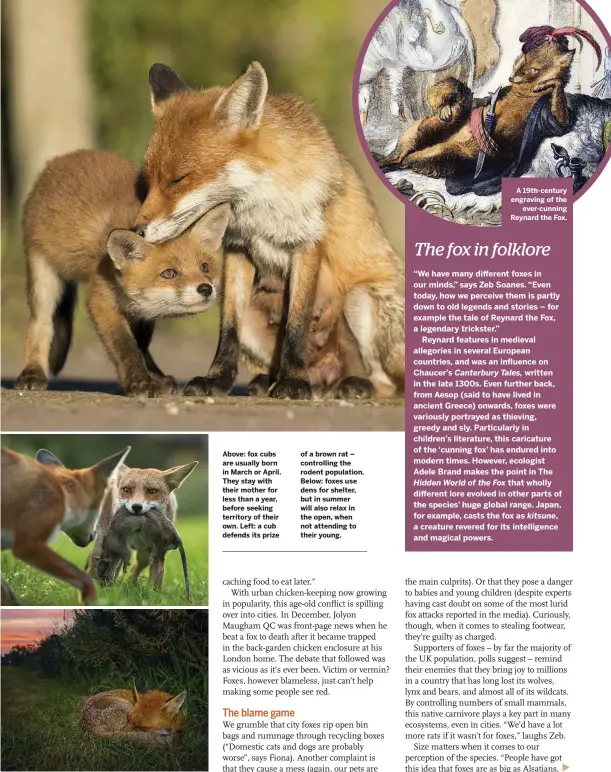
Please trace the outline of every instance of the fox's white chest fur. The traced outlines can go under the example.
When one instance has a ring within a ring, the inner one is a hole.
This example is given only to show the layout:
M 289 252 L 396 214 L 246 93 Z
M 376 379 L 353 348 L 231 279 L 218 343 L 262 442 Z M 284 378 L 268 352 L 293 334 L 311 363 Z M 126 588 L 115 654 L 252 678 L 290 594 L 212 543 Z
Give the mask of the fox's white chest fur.
M 306 244 L 320 240 L 325 230 L 324 205 L 328 186 L 325 181 L 310 179 L 301 181 L 289 180 L 280 181 L 269 172 L 253 172 L 242 161 L 232 161 L 227 168 L 230 184 L 240 191 L 233 203 L 232 212 L 225 238 L 226 247 L 245 250 L 257 266 L 265 272 L 269 271 L 287 275 L 291 259 L 296 250 Z

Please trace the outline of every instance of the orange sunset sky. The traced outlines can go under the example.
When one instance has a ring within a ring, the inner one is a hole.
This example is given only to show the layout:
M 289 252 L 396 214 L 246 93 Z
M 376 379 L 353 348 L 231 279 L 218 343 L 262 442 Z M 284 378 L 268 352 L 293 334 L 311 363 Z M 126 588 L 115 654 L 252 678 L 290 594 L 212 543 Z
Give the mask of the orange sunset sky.
M 1 653 L 3 654 L 16 645 L 23 645 L 35 643 L 48 635 L 53 630 L 55 623 L 61 623 L 64 619 L 71 620 L 74 614 L 73 610 L 53 609 L 2 609 L 1 616 Z

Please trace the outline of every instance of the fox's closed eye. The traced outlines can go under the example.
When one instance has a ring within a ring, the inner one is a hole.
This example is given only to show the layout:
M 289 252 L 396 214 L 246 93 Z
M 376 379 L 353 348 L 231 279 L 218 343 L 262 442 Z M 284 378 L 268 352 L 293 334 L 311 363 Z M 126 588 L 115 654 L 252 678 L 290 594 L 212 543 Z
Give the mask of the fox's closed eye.
M 170 185 L 176 185 L 181 182 L 187 177 L 190 175 L 188 173 L 181 176 L 179 176 L 171 180 Z
M 178 276 L 178 272 L 176 270 L 168 268 L 163 271 L 159 276 L 165 279 L 172 279 Z

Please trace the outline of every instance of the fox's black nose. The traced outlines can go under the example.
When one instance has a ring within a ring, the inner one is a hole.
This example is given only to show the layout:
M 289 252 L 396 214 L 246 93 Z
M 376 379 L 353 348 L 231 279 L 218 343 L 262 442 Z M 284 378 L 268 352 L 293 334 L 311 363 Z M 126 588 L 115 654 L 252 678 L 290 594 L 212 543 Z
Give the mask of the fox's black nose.
M 144 507 L 140 504 L 134 503 L 131 506 L 132 512 L 135 514 L 139 514 L 142 512 L 143 508 Z
M 207 283 L 201 283 L 197 288 L 198 293 L 202 295 L 206 299 L 210 298 L 213 292 L 213 288 L 211 284 Z

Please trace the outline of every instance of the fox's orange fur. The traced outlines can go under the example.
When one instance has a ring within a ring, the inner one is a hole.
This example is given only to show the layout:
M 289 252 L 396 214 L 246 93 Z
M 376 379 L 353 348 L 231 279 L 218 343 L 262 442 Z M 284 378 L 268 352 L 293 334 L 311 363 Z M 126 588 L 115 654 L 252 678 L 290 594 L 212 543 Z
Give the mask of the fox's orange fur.
M 15 385 L 21 389 L 46 389 L 49 372 L 56 375 L 64 365 L 70 343 L 77 282 L 84 285 L 88 308 L 99 335 L 116 369 L 121 386 L 128 395 L 156 396 L 175 389 L 175 382 L 160 371 L 148 350 L 156 318 L 198 313 L 209 308 L 215 297 L 221 279 L 220 242 L 228 217 L 228 207 L 219 207 L 191 228 L 189 232 L 167 244 L 153 246 L 128 229 L 134 224 L 140 204 L 142 183 L 135 165 L 107 151 L 82 150 L 52 159 L 40 175 L 25 205 L 23 227 L 28 279 L 28 296 L 31 314 L 27 335 L 24 368 Z
M 187 386 L 186 394 L 227 393 L 235 378 L 240 344 L 249 331 L 245 318 L 253 291 L 271 277 L 281 279 L 287 289 L 288 305 L 280 330 L 281 337 L 277 377 L 271 395 L 277 397 L 308 397 L 311 393 L 307 369 L 307 346 L 321 265 L 326 260 L 346 322 L 357 343 L 366 373 L 380 394 L 391 394 L 404 387 L 404 267 L 386 238 L 371 200 L 355 169 L 339 151 L 329 133 L 307 105 L 293 95 L 268 95 L 266 74 L 260 63 L 252 63 L 229 88 L 214 87 L 199 91 L 188 88 L 169 67 L 154 65 L 150 73 L 156 128 L 144 159 L 149 191 L 137 217 L 147 240 L 157 243 L 172 239 L 212 206 L 226 200 L 233 210 L 224 239 L 225 255 L 220 337 L 217 354 L 206 378 L 196 378 Z M 359 385 L 349 378 L 345 384 L 350 392 Z
M 93 695 L 85 699 L 81 713 L 81 723 L 84 729 L 95 736 L 103 738 L 124 738 L 148 744 L 163 744 L 175 740 L 184 723 L 184 715 L 181 708 L 187 693 L 183 692 L 176 696 L 156 690 L 145 691 L 134 689 L 113 690 Z
M 35 460 L 3 447 L 1 453 L 1 517 L 2 549 L 11 549 L 15 556 L 34 567 L 75 586 L 80 593 L 84 603 L 95 602 L 96 592 L 91 578 L 51 549 L 48 545 L 63 530 L 77 546 L 84 547 L 93 541 L 100 507 L 112 474 L 128 453 L 129 448 L 88 468 L 73 470 L 65 469 L 59 460 L 47 451 L 39 451 Z M 13 604 L 17 602 L 3 578 L 2 583 L 2 604 Z

